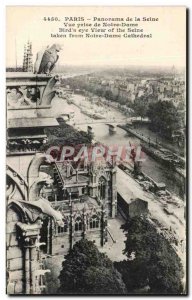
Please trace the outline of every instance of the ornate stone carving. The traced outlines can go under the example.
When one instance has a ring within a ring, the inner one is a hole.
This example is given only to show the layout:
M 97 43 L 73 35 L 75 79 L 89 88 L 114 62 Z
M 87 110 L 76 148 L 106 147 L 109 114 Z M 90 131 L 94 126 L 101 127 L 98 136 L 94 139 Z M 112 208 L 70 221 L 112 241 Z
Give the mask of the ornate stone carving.
M 53 89 L 55 85 L 55 84 L 59 79 L 60 81 L 60 77 L 57 75 L 53 76 L 55 77 L 51 77 L 51 78 L 48 82 L 44 90 L 43 91 L 42 96 L 40 100 L 40 104 L 49 105 L 50 105 L 52 100 L 54 97 L 56 93 L 56 89 Z
M 6 183 L 6 195 L 7 199 L 8 199 L 12 198 L 15 192 L 16 187 L 16 183 L 9 177 L 8 176 Z
M 54 161 L 52 157 L 53 156 L 48 155 L 44 153 L 39 153 L 35 155 L 30 163 L 28 170 L 28 174 L 27 174 L 29 185 L 30 187 L 34 182 L 34 178 L 38 178 L 39 176 L 39 171 L 40 165 L 45 164 L 43 163 L 47 163 L 49 164 L 53 162 Z
M 53 183 L 53 180 L 49 177 L 45 176 L 47 177 L 41 178 L 37 178 L 30 188 L 29 191 L 29 201 L 33 201 L 38 199 L 39 198 L 40 190 L 44 187 L 42 186 L 48 185 Z
M 32 201 L 28 202 L 23 200 L 13 200 L 9 201 L 8 206 L 8 207 L 12 206 L 16 206 L 21 212 L 23 216 L 23 221 L 24 219 L 25 223 L 22 223 L 24 227 L 28 224 L 35 223 L 38 219 L 42 218 L 42 214 L 44 214 L 48 216 L 53 218 L 56 223 L 60 226 L 64 226 L 62 214 L 58 211 L 54 210 L 51 205 L 50 202 L 43 198 L 40 198 L 40 199 L 36 201 Z
M 17 109 L 40 108 L 50 106 L 52 100 L 55 95 L 56 91 L 54 87 L 56 83 L 60 79 L 58 75 L 53 77 L 44 75 L 39 75 L 31 74 L 29 78 L 29 76 L 24 76 L 18 73 L 18 76 L 13 76 L 10 72 L 7 75 L 7 81 L 6 85 L 7 85 L 6 91 L 7 97 L 7 109 Z
M 7 101 L 8 107 L 18 108 L 24 106 L 28 106 L 32 107 L 36 105 L 36 102 L 39 102 L 40 96 L 40 92 L 38 87 L 22 86 L 18 86 L 11 88 L 7 88 L 6 93 L 7 91 Z
M 7 179 L 8 184 L 10 182 L 16 187 L 14 188 L 18 187 L 17 188 L 20 193 L 22 199 L 27 199 L 28 187 L 28 185 L 24 178 L 19 174 L 12 169 L 8 164 L 6 168 L 7 169 L 6 172 L 8 180 Z M 9 200 L 10 198 L 11 200 L 12 193 L 10 193 L 10 187 L 8 186 L 7 188 L 9 191 L 7 195 Z
M 43 138 L 35 138 L 37 139 L 31 138 L 20 139 L 18 140 L 17 138 L 15 139 L 8 140 L 7 145 L 7 150 L 11 152 L 23 152 L 38 151 L 40 147 L 41 146 L 46 143 L 46 142 L 45 138 L 41 137 Z

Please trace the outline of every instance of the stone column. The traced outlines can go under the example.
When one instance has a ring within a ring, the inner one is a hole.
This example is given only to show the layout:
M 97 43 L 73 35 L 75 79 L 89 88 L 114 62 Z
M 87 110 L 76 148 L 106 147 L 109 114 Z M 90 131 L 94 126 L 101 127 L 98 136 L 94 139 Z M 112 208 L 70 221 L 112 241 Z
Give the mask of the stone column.
M 50 250 L 50 220 L 48 220 L 47 227 L 47 253 L 50 254 L 49 252 Z
M 116 178 L 116 170 L 115 166 L 112 170 L 111 175 L 111 179 L 112 177 L 111 182 L 112 189 L 111 202 L 111 217 L 114 218 L 117 214 L 117 195 Z
M 74 237 L 74 224 L 73 213 L 73 209 L 71 201 L 69 205 L 70 207 L 70 224 L 69 237 L 70 251 L 73 247 Z
M 35 289 L 34 274 L 35 270 L 40 269 L 40 262 L 38 259 L 38 257 L 36 249 L 36 241 L 38 238 L 40 233 L 40 229 L 43 223 L 39 222 L 32 224 L 26 224 L 19 222 L 18 221 L 17 225 L 19 233 L 21 246 L 25 251 L 25 260 L 24 271 L 24 275 L 23 279 L 25 283 L 25 294 L 35 294 Z
M 78 168 L 76 171 L 76 182 L 78 182 Z
M 105 207 L 102 203 L 101 214 L 101 246 L 105 246 L 104 245 L 107 241 L 107 218 L 105 208 Z
M 107 181 L 106 180 L 105 189 L 105 197 L 104 202 L 105 200 L 105 206 L 107 204 L 108 205 L 109 198 L 108 187 L 109 182 Z
M 35 288 L 34 290 L 35 285 L 34 278 L 34 272 L 38 267 L 39 269 L 39 263 L 37 255 L 35 241 L 36 243 L 37 236 L 35 235 L 33 236 L 28 236 L 24 239 L 25 257 L 25 293 L 28 294 L 34 294 L 35 292 Z
M 52 245 L 51 241 L 52 237 L 52 229 L 53 231 L 52 226 L 52 222 L 51 218 L 48 219 L 47 232 L 47 252 L 48 254 L 52 254 Z
M 24 246 L 25 248 L 25 292 L 26 294 L 30 294 L 31 289 L 30 276 L 30 255 L 29 251 L 30 251 L 28 247 Z
M 89 195 L 94 198 L 97 196 L 97 189 L 96 174 L 94 173 L 92 173 L 90 177 L 89 190 Z
M 83 210 L 83 236 L 84 240 L 86 237 L 87 227 L 86 220 L 85 211 L 85 207 Z

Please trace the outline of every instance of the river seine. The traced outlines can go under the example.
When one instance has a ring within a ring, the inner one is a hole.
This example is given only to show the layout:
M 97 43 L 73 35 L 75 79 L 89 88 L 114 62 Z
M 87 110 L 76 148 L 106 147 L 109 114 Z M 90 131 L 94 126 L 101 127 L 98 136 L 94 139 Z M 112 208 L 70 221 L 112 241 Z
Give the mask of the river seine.
M 117 127 L 117 132 L 113 135 L 109 135 L 109 127 L 105 123 L 101 124 L 94 124 L 94 120 L 87 116 L 81 112 L 80 108 L 73 104 L 68 104 L 66 100 L 59 98 L 55 97 L 52 102 L 52 114 L 57 117 L 65 113 L 74 112 L 74 127 L 80 130 L 87 131 L 87 126 L 86 121 L 93 128 L 95 137 L 93 138 L 97 141 L 99 141 L 109 146 L 114 144 L 123 145 L 129 145 L 129 143 L 133 144 L 138 145 L 140 144 L 140 140 L 134 137 L 130 137 L 125 131 Z M 167 168 L 163 165 L 159 163 L 152 158 L 146 155 L 146 160 L 143 162 L 142 169 L 146 174 L 152 178 L 157 182 L 164 182 L 166 185 L 168 190 L 180 197 L 182 193 L 182 186 L 176 181 L 174 176 L 173 171 Z M 120 112 L 108 106 L 104 112 L 106 119 L 121 119 L 126 117 Z M 80 103 L 84 97 L 79 95 L 74 95 L 75 102 Z

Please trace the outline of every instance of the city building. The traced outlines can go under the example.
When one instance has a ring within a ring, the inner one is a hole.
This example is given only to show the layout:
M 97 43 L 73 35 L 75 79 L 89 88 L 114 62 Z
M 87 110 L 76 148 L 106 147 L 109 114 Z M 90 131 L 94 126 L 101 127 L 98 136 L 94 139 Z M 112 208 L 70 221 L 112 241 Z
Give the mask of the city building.
M 115 167 L 105 163 L 104 161 L 100 164 L 94 163 L 74 169 L 73 166 L 74 165 L 73 161 L 67 161 L 65 162 L 56 162 L 48 168 L 42 165 L 41 168 L 45 169 L 48 175 L 53 174 L 53 184 L 42 188 L 40 195 L 48 200 L 56 210 L 61 212 L 65 226 L 63 228 L 53 224 L 50 220 L 48 226 L 41 228 L 45 232 L 42 236 L 42 240 L 47 245 L 43 248 L 45 252 L 52 255 L 63 254 L 67 254 L 68 252 L 79 239 L 86 238 L 96 242 L 94 243 L 99 247 L 104 245 L 107 241 L 107 218 L 113 218 L 117 215 L 116 174 Z
M 62 254 L 63 258 L 78 240 L 84 238 L 92 240 L 99 246 L 103 246 L 107 241 L 107 218 L 115 218 L 117 211 L 116 167 L 103 161 L 87 164 L 76 168 L 72 162 L 55 162 L 52 157 L 41 150 L 42 146 L 47 143 L 48 137 L 45 132 L 46 127 L 58 128 L 59 124 L 57 120 L 49 115 L 52 100 L 55 94 L 54 86 L 59 78 L 43 74 L 37 75 L 26 73 L 7 73 L 6 89 L 7 97 L 7 198 L 7 222 L 6 233 L 7 241 L 6 245 L 7 253 L 7 294 L 38 294 L 45 293 L 47 284 L 46 274 L 52 271 L 52 263 L 49 258 L 49 269 L 46 265 L 47 257 L 54 257 Z

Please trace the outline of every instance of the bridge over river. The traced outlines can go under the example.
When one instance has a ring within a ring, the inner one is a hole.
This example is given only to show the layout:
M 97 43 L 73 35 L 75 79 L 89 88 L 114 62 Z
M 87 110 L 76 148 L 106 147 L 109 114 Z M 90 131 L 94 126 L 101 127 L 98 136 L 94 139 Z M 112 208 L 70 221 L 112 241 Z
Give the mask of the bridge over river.
M 93 129 L 91 126 L 91 125 L 98 124 L 104 124 L 108 126 L 109 126 L 109 133 L 115 133 L 118 126 L 119 127 L 123 129 L 125 129 L 120 125 L 129 125 L 131 126 L 135 124 L 141 123 L 145 123 L 145 124 L 150 122 L 148 118 L 135 117 L 132 117 L 128 118 L 124 118 L 118 119 L 114 118 L 106 119 L 101 119 L 97 120 L 93 119 L 88 121 L 79 121 L 81 122 L 76 121 L 74 124 L 75 126 L 82 125 L 87 125 L 88 127 L 88 133 L 93 134 Z
M 109 125 L 113 124 L 113 126 L 117 126 L 121 124 L 125 124 L 132 125 L 138 123 L 144 123 L 146 124 L 150 122 L 148 118 L 134 117 L 129 117 L 131 118 L 127 118 L 115 119 L 117 118 L 105 119 L 93 120 L 93 119 L 89 121 L 79 121 L 75 122 L 75 125 L 83 125 L 100 124 L 104 124 Z
M 63 117 L 69 115 L 75 116 L 69 121 L 66 122 L 73 126 L 78 130 L 88 131 L 88 126 L 92 127 L 92 129 L 94 136 L 94 140 L 102 143 L 108 146 L 117 144 L 122 146 L 130 144 L 137 145 L 141 143 L 139 138 L 133 135 L 127 134 L 126 130 L 119 128 L 132 120 L 136 120 L 140 121 L 141 117 L 133 118 L 126 116 L 121 112 L 113 108 L 108 106 L 104 107 L 104 111 L 103 116 L 105 119 L 96 120 L 87 115 L 82 112 L 80 104 L 85 102 L 84 96 L 78 95 L 74 95 L 75 101 L 79 104 L 78 106 L 73 103 L 68 105 L 67 100 L 55 97 L 52 105 L 52 115 L 59 117 Z M 168 190 L 174 193 L 183 198 L 183 186 L 180 182 L 180 180 L 176 181 L 174 173 L 172 170 L 168 169 L 160 163 L 155 160 L 146 154 L 146 160 L 147 161 L 143 162 L 142 168 L 143 172 L 150 176 L 157 182 L 165 182 L 167 186 Z M 105 124 L 110 124 L 116 126 L 116 134 L 109 134 L 109 126 Z M 150 133 L 145 133 L 144 131 L 143 135 L 149 137 Z M 155 137 L 151 133 L 151 140 L 156 138 L 156 134 Z M 144 122 L 149 121 L 144 119 L 143 122 L 143 126 L 145 125 Z

